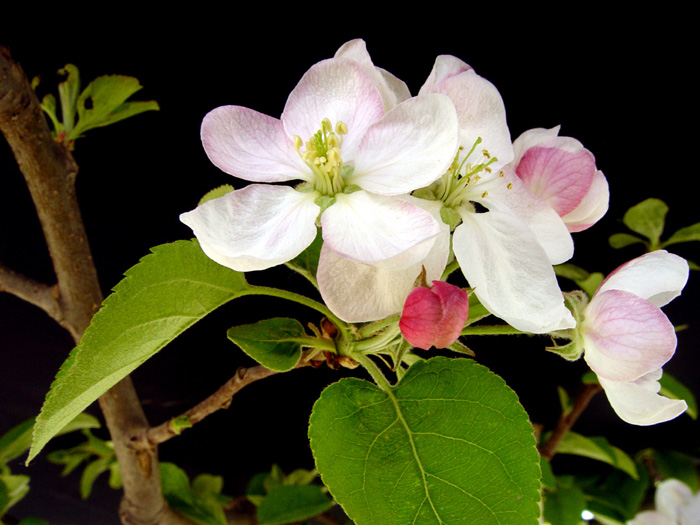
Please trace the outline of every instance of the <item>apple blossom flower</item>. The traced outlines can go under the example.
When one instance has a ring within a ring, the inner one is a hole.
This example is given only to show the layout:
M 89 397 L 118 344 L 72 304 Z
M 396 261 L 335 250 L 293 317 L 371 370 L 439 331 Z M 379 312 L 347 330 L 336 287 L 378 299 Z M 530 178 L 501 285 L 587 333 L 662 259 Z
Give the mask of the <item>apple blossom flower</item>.
M 660 389 L 658 381 L 662 374 L 661 368 L 674 354 L 677 342 L 674 327 L 660 308 L 680 294 L 688 279 L 689 268 L 685 259 L 659 249 L 621 265 L 605 279 L 581 313 L 581 320 L 577 329 L 586 362 L 596 374 L 612 407 L 621 419 L 634 425 L 651 425 L 675 418 L 687 409 L 685 401 L 668 399 L 657 394 Z
M 551 207 L 531 194 L 508 166 L 514 155 L 502 100 L 496 88 L 461 60 L 451 56 L 439 56 L 419 94 L 440 93 L 448 95 L 455 105 L 459 120 L 460 150 L 449 170 L 432 185 L 414 192 L 414 196 L 442 201 L 441 217 L 454 228 L 453 249 L 462 271 L 481 302 L 490 312 L 520 330 L 538 333 L 573 327 L 575 322 L 565 305 L 552 265 L 567 261 L 573 253 L 573 243 L 569 232 Z
M 368 264 L 407 267 L 426 256 L 440 227 L 432 215 L 420 207 L 398 197 L 432 182 L 442 174 L 449 164 L 456 148 L 457 126 L 454 106 L 444 95 L 417 97 L 398 103 L 387 111 L 380 91 L 362 66 L 350 59 L 335 58 L 322 61 L 311 67 L 291 93 L 279 120 L 240 106 L 222 106 L 205 115 L 202 125 L 202 141 L 209 159 L 226 173 L 255 183 L 275 183 L 302 180 L 299 186 L 254 184 L 209 201 L 182 215 L 181 220 L 192 228 L 204 252 L 216 262 L 239 271 L 261 270 L 288 261 L 303 251 L 315 239 L 317 222 L 321 226 L 324 244 L 342 257 Z
M 432 347 L 441 348 L 446 348 L 457 340 L 468 318 L 469 306 L 468 296 L 465 290 L 446 282 L 434 280 L 431 287 L 418 286 L 411 291 L 406 299 L 399 323 L 399 328 L 406 341 L 415 347 L 427 350 Z
M 637 514 L 627 525 L 700 525 L 700 494 L 694 494 L 686 484 L 676 479 L 671 478 L 665 480 L 658 484 L 655 495 L 655 511 L 643 511 Z
M 559 126 L 551 129 L 531 129 L 520 135 L 513 143 L 514 158 L 510 165 L 529 190 L 549 204 L 558 214 L 572 233 L 587 229 L 599 220 L 607 212 L 609 200 L 609 190 L 607 180 L 601 171 L 597 170 L 594 156 L 576 139 L 558 136 Z

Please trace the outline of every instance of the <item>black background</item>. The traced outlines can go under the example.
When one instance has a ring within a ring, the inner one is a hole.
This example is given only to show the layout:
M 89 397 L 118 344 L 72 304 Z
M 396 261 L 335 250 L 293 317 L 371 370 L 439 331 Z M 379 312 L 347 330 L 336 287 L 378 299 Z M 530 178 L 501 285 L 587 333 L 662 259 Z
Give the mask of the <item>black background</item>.
M 105 295 L 152 246 L 192 236 L 177 217 L 192 208 L 207 190 L 224 183 L 244 185 L 211 165 L 201 147 L 198 129 L 203 116 L 218 105 L 237 104 L 279 117 L 289 92 L 312 63 L 330 57 L 345 40 L 364 38 L 375 64 L 403 79 L 416 94 L 438 54 L 457 55 L 497 86 L 503 96 L 513 139 L 528 128 L 562 126 L 560 135 L 575 137 L 593 152 L 611 187 L 610 211 L 593 229 L 575 235 L 575 263 L 591 271 L 607 272 L 641 253 L 636 247 L 613 251 L 607 244 L 607 235 L 624 230 L 620 220 L 626 209 L 647 197 L 660 197 L 670 205 L 667 232 L 698 221 L 695 100 L 688 72 L 695 55 L 682 13 L 656 14 L 633 13 L 624 18 L 600 11 L 558 13 L 534 10 L 517 13 L 501 8 L 432 11 L 379 13 L 354 4 L 331 15 L 302 6 L 284 11 L 257 7 L 250 11 L 192 8 L 187 12 L 77 12 L 75 17 L 34 13 L 0 17 L 0 44 L 7 45 L 30 77 L 41 75 L 38 93 L 56 92 L 57 70 L 67 63 L 78 65 L 84 85 L 101 74 L 135 75 L 145 88 L 134 98 L 159 101 L 161 109 L 90 133 L 77 141 L 74 154 L 80 168 L 76 189 Z M 252 385 L 236 396 L 229 410 L 217 413 L 160 448 L 161 460 L 177 462 L 192 476 L 204 472 L 225 476 L 227 494 L 240 494 L 250 476 L 276 462 L 286 470 L 313 465 L 306 437 L 308 415 L 322 388 L 346 373 L 323 369 L 297 371 Z M 186 333 L 132 374 L 149 419 L 154 425 L 189 408 L 215 390 L 249 360 L 224 337 L 227 327 L 278 315 L 294 315 L 305 321 L 317 321 L 315 314 L 273 299 L 245 300 L 230 303 Z M 39 310 L 5 293 L 0 296 L 0 434 L 38 412 L 54 375 L 72 347 L 71 338 Z M 545 338 L 467 341 L 481 362 L 503 376 L 520 397 L 532 420 L 551 427 L 558 417 L 557 384 L 575 391 L 585 363 L 569 363 L 542 350 Z M 101 477 L 89 502 L 79 500 L 77 474 L 59 479 L 60 468 L 47 462 L 42 454 L 28 469 L 19 461 L 12 462 L 13 473 L 32 475 L 31 494 L 11 512 L 19 517 L 35 515 L 56 524 L 116 524 L 117 495 Z M 21 175 L 5 142 L 0 140 L 0 258 L 6 266 L 46 283 L 54 279 L 40 228 Z M 697 450 L 699 426 L 686 415 L 655 427 L 635 427 L 619 421 L 601 393 L 575 427 L 586 435 L 606 435 L 613 444 L 632 452 L 651 446 Z M 674 323 L 691 325 L 678 335 L 678 350 L 665 369 L 699 394 L 697 341 L 698 276 L 694 272 L 683 295 L 664 309 Z M 250 282 L 277 285 L 312 294 L 301 279 L 280 268 L 249 275 Z M 696 243 L 671 248 L 687 258 L 700 260 Z M 55 440 L 59 446 L 72 446 L 71 437 Z

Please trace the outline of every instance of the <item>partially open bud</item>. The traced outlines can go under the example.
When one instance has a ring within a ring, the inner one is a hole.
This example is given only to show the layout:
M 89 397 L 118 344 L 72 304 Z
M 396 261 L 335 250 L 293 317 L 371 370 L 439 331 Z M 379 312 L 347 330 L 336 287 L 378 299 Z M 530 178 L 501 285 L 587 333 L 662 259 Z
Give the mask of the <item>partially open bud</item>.
M 432 287 L 419 286 L 413 289 L 406 299 L 399 324 L 400 329 L 405 339 L 415 347 L 427 350 L 431 347 L 444 348 L 455 342 L 459 336 L 466 322 L 468 315 L 468 296 L 465 290 L 451 284 L 441 281 L 432 281 Z

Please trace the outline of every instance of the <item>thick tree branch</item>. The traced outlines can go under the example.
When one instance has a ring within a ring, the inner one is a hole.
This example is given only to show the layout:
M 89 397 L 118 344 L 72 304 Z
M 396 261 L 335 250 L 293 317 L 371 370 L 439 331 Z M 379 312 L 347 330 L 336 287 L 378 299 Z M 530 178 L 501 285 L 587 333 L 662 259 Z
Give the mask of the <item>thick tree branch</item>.
M 75 193 L 76 164 L 67 147 L 53 140 L 41 107 L 24 72 L 11 57 L 7 49 L 0 47 L 0 129 L 8 141 L 29 189 L 42 227 L 57 279 L 57 301 L 63 314 L 64 324 L 77 344 L 102 301 L 102 296 Z M 146 440 L 147 422 L 130 379 L 127 377 L 102 396 L 100 402 L 116 451 L 124 486 L 124 496 L 120 513 L 123 523 L 145 525 L 191 523 L 169 509 L 161 493 L 157 449 Z
M 248 368 L 239 367 L 234 376 L 230 379 L 215 392 L 204 400 L 174 419 L 186 421 L 189 426 L 197 423 L 209 415 L 221 409 L 229 408 L 233 396 L 244 387 L 254 382 L 279 373 L 260 365 Z M 151 428 L 148 432 L 148 441 L 153 444 L 162 443 L 179 434 L 181 430 L 174 429 L 171 420 Z M 310 361 L 302 359 L 295 368 L 299 368 L 311 365 Z
M 587 384 L 577 397 L 571 410 L 567 412 L 563 412 L 559 419 L 557 424 L 546 442 L 540 448 L 540 455 L 550 461 L 555 454 L 559 445 L 565 435 L 572 427 L 588 405 L 592 399 L 602 388 L 599 384 Z

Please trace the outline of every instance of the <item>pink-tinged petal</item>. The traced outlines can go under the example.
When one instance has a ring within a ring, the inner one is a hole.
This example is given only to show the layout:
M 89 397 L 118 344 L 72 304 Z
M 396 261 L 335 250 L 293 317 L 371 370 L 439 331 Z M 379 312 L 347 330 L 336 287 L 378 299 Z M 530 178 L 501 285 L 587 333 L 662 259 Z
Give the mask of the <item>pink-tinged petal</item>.
M 631 293 L 619 290 L 609 290 L 596 293 L 584 312 L 584 318 L 580 327 L 585 352 L 584 358 L 594 372 L 600 377 L 615 381 L 632 381 L 653 370 L 657 370 L 673 356 L 676 346 L 676 337 L 674 328 L 664 313 L 653 304 Z
M 494 209 L 485 213 L 462 212 L 463 223 L 456 228 L 453 237 L 453 249 L 463 273 L 483 305 L 493 314 L 518 329 L 533 333 L 545 333 L 555 330 L 575 327 L 575 321 L 566 307 L 551 264 L 546 253 L 534 235 L 520 219 L 513 214 Z
M 607 180 L 601 171 L 597 170 L 595 174 L 591 185 L 589 191 L 577 207 L 571 212 L 563 216 L 562 219 L 570 232 L 577 232 L 582 231 L 590 227 L 603 217 L 607 211 L 609 206 L 609 188 Z
M 570 259 L 573 255 L 574 247 L 571 235 L 565 224 L 556 212 L 548 204 L 528 190 L 509 166 L 504 166 L 501 170 L 502 175 L 498 179 L 500 183 L 489 188 L 487 197 L 477 200 L 489 209 L 509 210 L 524 222 L 533 233 L 546 253 L 551 264 L 560 264 Z
M 687 485 L 676 479 L 671 478 L 663 481 L 657 487 L 654 499 L 656 510 L 674 520 L 674 524 L 679 521 L 681 509 L 689 505 L 693 499 L 693 493 Z M 696 514 L 696 518 L 700 519 L 700 514 Z
M 431 93 L 436 91 L 436 86 L 442 82 L 450 78 L 458 75 L 473 68 L 458 58 L 451 55 L 439 55 L 436 60 L 430 74 L 421 88 L 419 94 L 424 94 Z
M 236 106 L 223 106 L 213 110 L 204 117 L 201 128 L 201 136 L 204 148 L 211 162 L 225 172 L 245 180 L 256 182 L 277 182 L 302 179 L 311 180 L 310 170 L 304 165 L 294 147 L 293 142 L 284 130 L 281 121 L 247 108 Z
M 658 395 L 660 371 L 650 372 L 649 377 L 644 376 L 636 381 L 611 381 L 599 376 L 599 380 L 613 409 L 620 418 L 630 424 L 645 426 L 661 423 L 672 419 L 683 413 L 687 408 L 685 401 L 671 399 Z
M 550 129 L 540 128 L 531 129 L 524 132 L 513 142 L 514 157 L 512 163 L 513 166 L 517 166 L 519 163 L 524 153 L 529 149 L 537 145 L 550 143 L 552 141 L 557 137 L 561 126 L 556 126 Z
M 445 348 L 457 340 L 468 318 L 469 302 L 466 291 L 454 285 L 442 281 L 434 280 L 430 288 L 420 286 L 413 289 L 406 299 L 399 324 L 403 337 L 413 346 L 427 350 L 432 347 Z
M 448 98 L 443 95 L 427 95 L 413 98 L 398 105 L 367 131 L 355 155 L 353 173 L 347 180 L 347 184 L 355 184 L 368 191 L 381 195 L 400 195 L 428 185 L 444 174 L 453 160 L 457 147 L 457 121 L 454 107 Z
M 324 242 L 342 257 L 371 264 L 381 263 L 417 246 L 424 241 L 435 237 L 440 231 L 440 225 L 429 212 L 405 200 L 395 197 L 386 197 L 372 194 L 365 191 L 357 191 L 350 194 L 338 194 L 334 197 L 337 201 L 322 213 L 321 220 Z M 401 258 L 399 266 L 404 268 L 418 261 L 426 256 L 428 250 L 411 250 L 413 260 Z
M 564 216 L 577 208 L 588 192 L 593 180 L 596 169 L 594 156 L 588 151 L 582 148 L 575 152 L 563 147 L 561 143 L 565 141 L 566 137 L 558 137 L 551 144 L 532 147 L 525 151 L 515 170 L 528 188 L 555 209 L 560 216 Z
M 356 39 L 345 43 L 338 50 L 335 55 L 335 58 L 345 58 L 357 62 L 370 77 L 382 96 L 385 111 L 388 111 L 399 103 L 410 98 L 410 92 L 405 83 L 390 73 L 374 65 L 367 50 L 364 40 L 360 39 Z
M 446 266 L 450 248 L 450 234 L 449 227 L 440 221 L 441 232 L 433 239 L 429 239 L 420 244 L 430 247 L 427 256 L 423 259 L 409 267 L 399 270 L 388 269 L 357 262 L 342 257 L 332 250 L 324 243 L 321 253 L 317 274 L 319 289 L 326 305 L 339 317 L 344 321 L 354 323 L 378 320 L 400 312 L 407 296 L 424 267 L 427 281 L 438 280 Z M 439 219 L 441 203 L 404 196 L 402 198 L 421 206 Z
M 314 203 L 315 193 L 302 193 L 286 186 L 250 185 L 243 189 L 231 192 L 219 198 L 206 202 L 195 209 L 180 216 L 181 221 L 192 228 L 204 252 L 212 259 L 218 263 L 238 271 L 262 270 L 288 261 L 303 251 L 314 240 L 316 233 L 315 221 L 321 209 Z
M 479 138 L 483 139 L 477 151 L 484 149 L 488 151 L 491 157 L 495 157 L 499 160 L 490 166 L 495 170 L 513 160 L 513 149 L 506 119 L 505 108 L 500 94 L 493 84 L 476 74 L 473 69 L 469 69 L 452 76 L 446 75 L 441 81 L 434 84 L 429 92 L 442 93 L 448 95 L 456 107 L 459 123 L 459 144 L 469 151 Z M 429 91 L 421 89 L 421 95 Z
M 368 128 L 380 119 L 384 113 L 384 105 L 379 91 L 360 65 L 351 60 L 338 58 L 321 61 L 310 68 L 288 97 L 281 119 L 289 136 L 298 136 L 305 141 L 309 140 L 320 128 L 323 119 L 328 118 L 334 127 L 340 120 L 347 125 L 348 133 L 343 138 L 342 151 L 344 160 L 351 159 L 357 146 Z
M 689 274 L 689 269 L 687 261 L 680 257 L 663 250 L 657 250 L 634 259 L 622 265 L 612 272 L 601 284 L 597 293 L 601 293 L 608 290 L 623 290 L 647 300 L 658 307 L 663 306 L 679 295 L 687 282 Z

